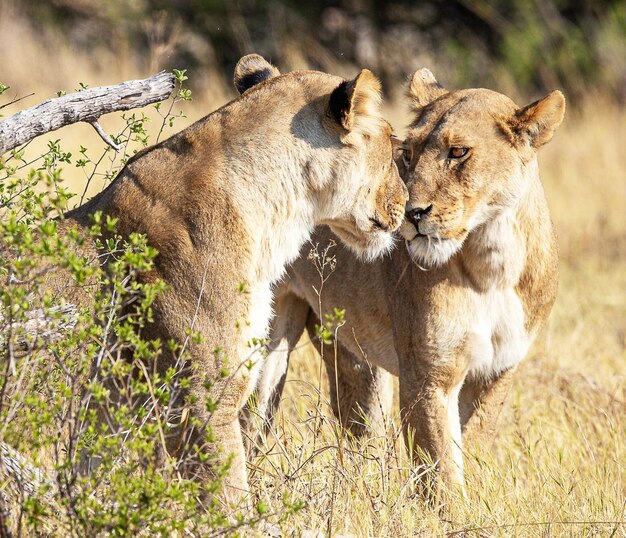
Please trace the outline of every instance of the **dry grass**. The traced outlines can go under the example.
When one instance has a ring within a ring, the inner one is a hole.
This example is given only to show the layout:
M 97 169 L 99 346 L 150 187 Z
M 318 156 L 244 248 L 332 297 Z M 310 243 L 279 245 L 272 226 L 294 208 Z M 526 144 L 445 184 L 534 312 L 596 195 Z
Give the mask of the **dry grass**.
M 472 528 L 465 536 L 626 536 L 626 446 L 626 168 L 623 157 L 623 142 L 626 138 L 626 111 L 595 99 L 580 110 L 569 110 L 567 121 L 541 156 L 540 167 L 560 239 L 562 267 L 559 297 L 546 332 L 519 369 L 498 434 L 492 445 L 466 455 L 469 501 L 454 503 L 445 521 L 412 497 L 408 485 L 410 468 L 401 439 L 398 416 L 392 417 L 388 436 L 357 444 L 344 437 L 326 405 L 327 383 L 318 388 L 319 362 L 311 345 L 304 343 L 294 360 L 277 423 L 277 440 L 268 457 L 254 461 L 253 483 L 259 495 L 279 511 L 285 489 L 305 499 L 309 505 L 286 524 L 296 528 L 322 529 L 325 534 L 350 534 L 358 536 L 432 536 Z M 4 13 L 0 17 L 0 48 L 9 52 L 20 42 L 19 54 L 4 54 L 2 82 L 11 85 L 19 96 L 36 90 L 30 106 L 62 89 L 72 90 L 80 80 L 94 85 L 147 75 L 147 65 L 106 54 L 96 63 L 86 54 L 68 49 L 54 37 L 29 35 L 26 26 L 18 24 Z M 216 79 L 213 91 L 194 96 L 195 102 L 186 109 L 190 122 L 226 100 L 225 82 Z M 80 144 L 96 148 L 103 144 L 88 126 L 75 126 L 62 131 L 65 150 Z M 84 179 L 81 171 L 67 168 L 66 175 L 76 189 Z M 391 118 L 406 117 L 401 104 L 390 113 Z M 107 119 L 103 123 L 110 132 L 118 128 Z M 45 144 L 39 140 L 32 148 L 35 153 Z

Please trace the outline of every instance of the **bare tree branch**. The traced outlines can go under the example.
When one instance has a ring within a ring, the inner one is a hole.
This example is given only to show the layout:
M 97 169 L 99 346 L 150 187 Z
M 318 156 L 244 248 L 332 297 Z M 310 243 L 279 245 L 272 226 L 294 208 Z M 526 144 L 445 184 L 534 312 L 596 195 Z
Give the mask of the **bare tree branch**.
M 0 105 L 0 110 L 16 103 L 22 100 L 32 96 L 35 94 L 33 93 L 20 97 L 16 97 L 7 103 Z
M 93 124 L 100 116 L 108 113 L 136 108 L 164 100 L 170 96 L 175 86 L 175 78 L 171 73 L 161 72 L 147 79 L 127 81 L 116 85 L 92 88 L 45 101 L 37 106 L 21 111 L 0 122 L 0 155 L 38 136 L 70 124 L 83 121 Z
M 110 136 L 106 134 L 106 133 L 101 126 L 97 121 L 93 121 L 89 123 L 91 124 L 102 139 L 117 152 L 121 150 L 123 146 L 117 144 L 112 140 Z

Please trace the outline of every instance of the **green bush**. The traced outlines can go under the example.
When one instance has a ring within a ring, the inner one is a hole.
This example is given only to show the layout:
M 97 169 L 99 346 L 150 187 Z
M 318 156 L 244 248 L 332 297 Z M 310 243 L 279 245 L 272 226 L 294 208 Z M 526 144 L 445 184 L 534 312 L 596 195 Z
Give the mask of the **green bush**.
M 256 516 L 226 513 L 216 499 L 226 467 L 218 468 L 215 483 L 200 485 L 183 474 L 186 455 L 198 457 L 195 447 L 184 446 L 181 424 L 185 423 L 186 355 L 184 342 L 165 342 L 145 339 L 141 331 L 151 320 L 153 299 L 166 288 L 162 281 L 141 282 L 137 276 L 150 269 L 157 254 L 142 235 L 118 236 L 114 220 L 97 213 L 88 232 L 72 229 L 62 216 L 71 201 L 84 198 L 68 191 L 63 185 L 62 165 L 89 168 L 86 184 L 99 177 L 105 187 L 130 156 L 151 140 L 146 115 L 134 113 L 125 115 L 126 127 L 112 138 L 124 148 L 116 154 L 109 147 L 96 159 L 89 158 L 89 150 L 81 146 L 76 157 L 62 149 L 60 140 L 49 141 L 47 153 L 29 161 L 21 148 L 0 159 L 0 477 L 1 525 L 19 535 L 126 536 L 135 533 L 169 536 L 175 533 L 201 535 L 233 533 L 263 517 L 264 505 L 259 503 Z M 156 140 L 174 123 L 173 105 L 179 101 L 191 99 L 189 91 L 181 86 L 186 79 L 185 72 L 175 71 L 180 86 L 171 103 L 155 106 L 161 118 Z M 178 355 L 177 367 L 159 375 L 156 363 L 164 347 Z M 170 457 L 166 448 L 178 435 L 182 456 Z M 199 340 L 202 336 L 189 331 L 189 339 Z M 205 461 L 211 454 L 199 454 Z

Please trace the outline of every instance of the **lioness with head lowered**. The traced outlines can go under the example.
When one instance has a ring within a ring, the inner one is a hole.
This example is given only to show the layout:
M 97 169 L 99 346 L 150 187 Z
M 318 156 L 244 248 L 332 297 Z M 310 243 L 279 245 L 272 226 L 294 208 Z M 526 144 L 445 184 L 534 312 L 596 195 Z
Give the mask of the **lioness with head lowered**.
M 282 276 L 285 265 L 294 259 L 316 225 L 327 223 L 358 256 L 375 257 L 388 250 L 393 241 L 390 233 L 400 225 L 408 195 L 392 157 L 391 129 L 380 115 L 380 84 L 370 71 L 364 70 L 352 81 L 319 72 L 301 71 L 283 75 L 258 55 L 249 55 L 238 61 L 234 82 L 243 95 L 169 139 L 143 151 L 131 159 L 109 187 L 86 204 L 68 213 L 61 227 L 85 229 L 92 225 L 92 215 L 97 212 L 117 219 L 117 231 L 124 237 L 135 231 L 145 234 L 150 245 L 158 250 L 153 269 L 140 275 L 141 281 L 163 280 L 169 287 L 153 301 L 153 321 L 142 333 L 145 339 L 159 338 L 163 342 L 186 342 L 190 328 L 202 335 L 202 341 L 188 341 L 190 377 L 189 397 L 192 418 L 187 425 L 208 424 L 221 447 L 223 458 L 234 455 L 226 481 L 228 498 L 236 499 L 247 489 L 246 472 L 238 415 L 251 390 L 263 357 L 250 343 L 265 338 L 271 314 L 271 285 Z M 158 366 L 164 372 L 175 364 L 176 356 L 163 353 Z M 199 464 L 191 468 L 202 480 L 213 476 L 210 466 Z M 206 433 L 197 430 L 189 443 L 203 445 Z M 251 359 L 254 367 L 241 367 Z
M 414 463 L 434 462 L 440 484 L 463 486 L 462 434 L 480 431 L 479 425 L 491 427 L 506 394 L 511 372 L 524 356 L 551 309 L 557 290 L 557 251 L 554 233 L 538 171 L 537 150 L 549 141 L 564 116 L 564 97 L 557 91 L 521 109 L 505 96 L 482 88 L 449 92 L 440 86 L 428 70 L 416 71 L 408 87 L 415 114 L 398 162 L 409 189 L 410 198 L 401 233 L 407 243 L 385 259 L 366 265 L 339 246 L 335 253 L 336 269 L 325 279 L 319 312 L 319 272 L 307 259 L 308 245 L 290 269 L 288 278 L 277 290 L 276 313 L 271 332 L 271 350 L 258 385 L 258 411 L 269 426 L 282 390 L 289 354 L 307 324 L 312 337 L 318 318 L 336 307 L 345 309 L 345 325 L 338 332 L 337 355 L 328 349 L 326 355 L 333 403 L 343 422 L 359 430 L 363 414 L 374 420 L 390 401 L 388 372 L 399 377 L 400 407 L 407 446 L 413 447 Z M 312 240 L 322 251 L 333 236 L 327 229 L 318 229 Z

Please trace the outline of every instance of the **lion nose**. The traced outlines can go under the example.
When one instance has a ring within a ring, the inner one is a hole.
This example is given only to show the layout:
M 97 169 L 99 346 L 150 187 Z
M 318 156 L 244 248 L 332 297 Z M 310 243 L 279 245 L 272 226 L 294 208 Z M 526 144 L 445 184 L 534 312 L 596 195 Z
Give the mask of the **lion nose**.
M 428 207 L 416 207 L 406 211 L 405 215 L 408 221 L 414 224 L 416 224 L 425 217 L 432 211 L 433 207 L 431 203 Z

